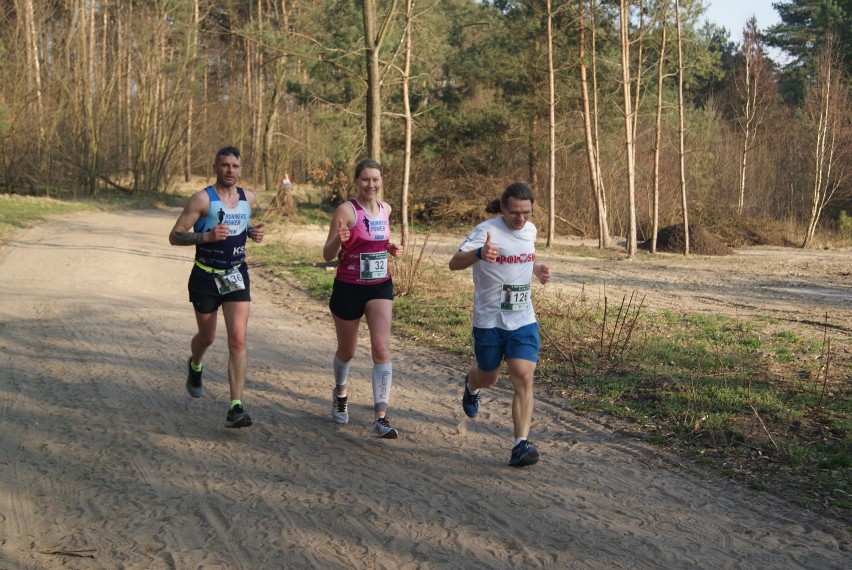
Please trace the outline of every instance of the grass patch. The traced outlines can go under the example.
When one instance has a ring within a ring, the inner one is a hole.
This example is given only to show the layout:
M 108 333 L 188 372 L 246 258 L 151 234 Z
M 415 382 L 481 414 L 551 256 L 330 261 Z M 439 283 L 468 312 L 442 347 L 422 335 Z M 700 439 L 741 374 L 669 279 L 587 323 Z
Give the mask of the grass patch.
M 330 299 L 335 272 L 336 262 L 323 262 L 320 248 L 311 248 L 297 247 L 281 242 L 274 242 L 267 244 L 255 244 L 251 247 L 249 260 L 253 266 L 261 268 L 278 277 L 293 276 L 301 287 L 305 289 L 314 297 L 326 300 Z
M 44 198 L 37 198 L 16 195 L 0 194 L 0 239 L 6 238 L 17 230 L 31 226 L 52 216 L 95 209 L 91 205 Z
M 90 200 L 77 200 L 69 193 L 56 193 L 54 198 L 35 197 L 10 194 L 0 194 L 0 240 L 6 239 L 19 229 L 30 227 L 50 217 L 84 211 L 118 211 L 183 205 L 187 197 L 168 194 L 148 194 L 137 196 L 129 196 L 122 194 L 113 194 Z

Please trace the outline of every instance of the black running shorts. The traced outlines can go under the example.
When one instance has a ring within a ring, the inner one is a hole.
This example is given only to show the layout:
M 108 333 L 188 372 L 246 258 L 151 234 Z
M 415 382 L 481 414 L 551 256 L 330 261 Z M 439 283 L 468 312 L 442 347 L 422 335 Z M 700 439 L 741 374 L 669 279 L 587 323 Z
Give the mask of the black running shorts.
M 329 303 L 329 307 L 332 313 L 343 320 L 356 320 L 361 318 L 364 314 L 367 302 L 376 299 L 382 299 L 393 300 L 393 283 L 391 278 L 381 283 L 375 284 L 350 284 L 334 280 L 332 293 Z
M 242 262 L 240 269 L 245 285 L 245 289 L 232 292 L 225 295 L 219 294 L 213 275 L 194 264 L 188 282 L 189 299 L 198 313 L 207 314 L 217 311 L 223 302 L 231 302 L 251 301 L 250 290 L 250 283 L 247 264 Z

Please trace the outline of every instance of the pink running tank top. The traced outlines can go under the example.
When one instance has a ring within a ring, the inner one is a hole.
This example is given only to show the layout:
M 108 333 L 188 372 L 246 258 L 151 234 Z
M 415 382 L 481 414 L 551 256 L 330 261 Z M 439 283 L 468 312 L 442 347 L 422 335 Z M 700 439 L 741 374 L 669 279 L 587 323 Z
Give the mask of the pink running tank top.
M 379 214 L 373 218 L 355 199 L 351 199 L 348 203 L 353 207 L 357 218 L 355 224 L 350 230 L 350 239 L 342 247 L 339 257 L 340 262 L 337 270 L 336 279 L 341 282 L 353 284 L 378 284 L 390 279 L 389 264 L 387 249 L 390 238 L 390 227 L 386 209 L 383 203 L 379 201 Z

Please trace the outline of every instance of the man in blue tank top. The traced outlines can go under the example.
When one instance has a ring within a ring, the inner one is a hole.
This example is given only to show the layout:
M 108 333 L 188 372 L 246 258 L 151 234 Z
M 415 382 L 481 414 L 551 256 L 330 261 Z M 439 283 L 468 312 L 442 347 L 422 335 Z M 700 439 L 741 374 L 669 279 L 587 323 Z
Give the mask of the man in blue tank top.
M 241 172 L 241 159 L 239 150 L 234 147 L 224 147 L 217 152 L 214 163 L 216 182 L 212 186 L 192 194 L 168 236 L 171 245 L 196 246 L 195 260 L 188 282 L 189 298 L 194 307 L 198 329 L 191 341 L 191 355 L 187 363 L 186 389 L 193 398 L 202 396 L 202 358 L 215 338 L 219 306 L 222 306 L 228 341 L 229 354 L 228 373 L 231 399 L 225 425 L 230 428 L 249 427 L 253 422 L 241 403 L 247 370 L 246 337 L 250 305 L 250 282 L 245 257 L 247 237 L 259 243 L 264 235 L 263 223 L 250 224 L 251 211 L 255 208 L 255 197 L 253 193 L 236 185 Z

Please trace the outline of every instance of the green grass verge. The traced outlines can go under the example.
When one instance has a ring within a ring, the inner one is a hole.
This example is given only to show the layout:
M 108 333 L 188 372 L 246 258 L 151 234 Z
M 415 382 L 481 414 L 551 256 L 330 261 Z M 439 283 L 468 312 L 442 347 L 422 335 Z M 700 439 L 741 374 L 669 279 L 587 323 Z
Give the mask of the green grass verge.
M 80 200 L 67 193 L 57 193 L 51 198 L 4 194 L 0 194 L 0 240 L 6 239 L 19 229 L 30 227 L 50 217 L 84 211 L 111 211 L 128 210 L 170 206 L 183 206 L 187 197 L 168 194 L 146 194 L 138 196 L 129 196 L 121 194 L 108 194 L 94 200 Z

